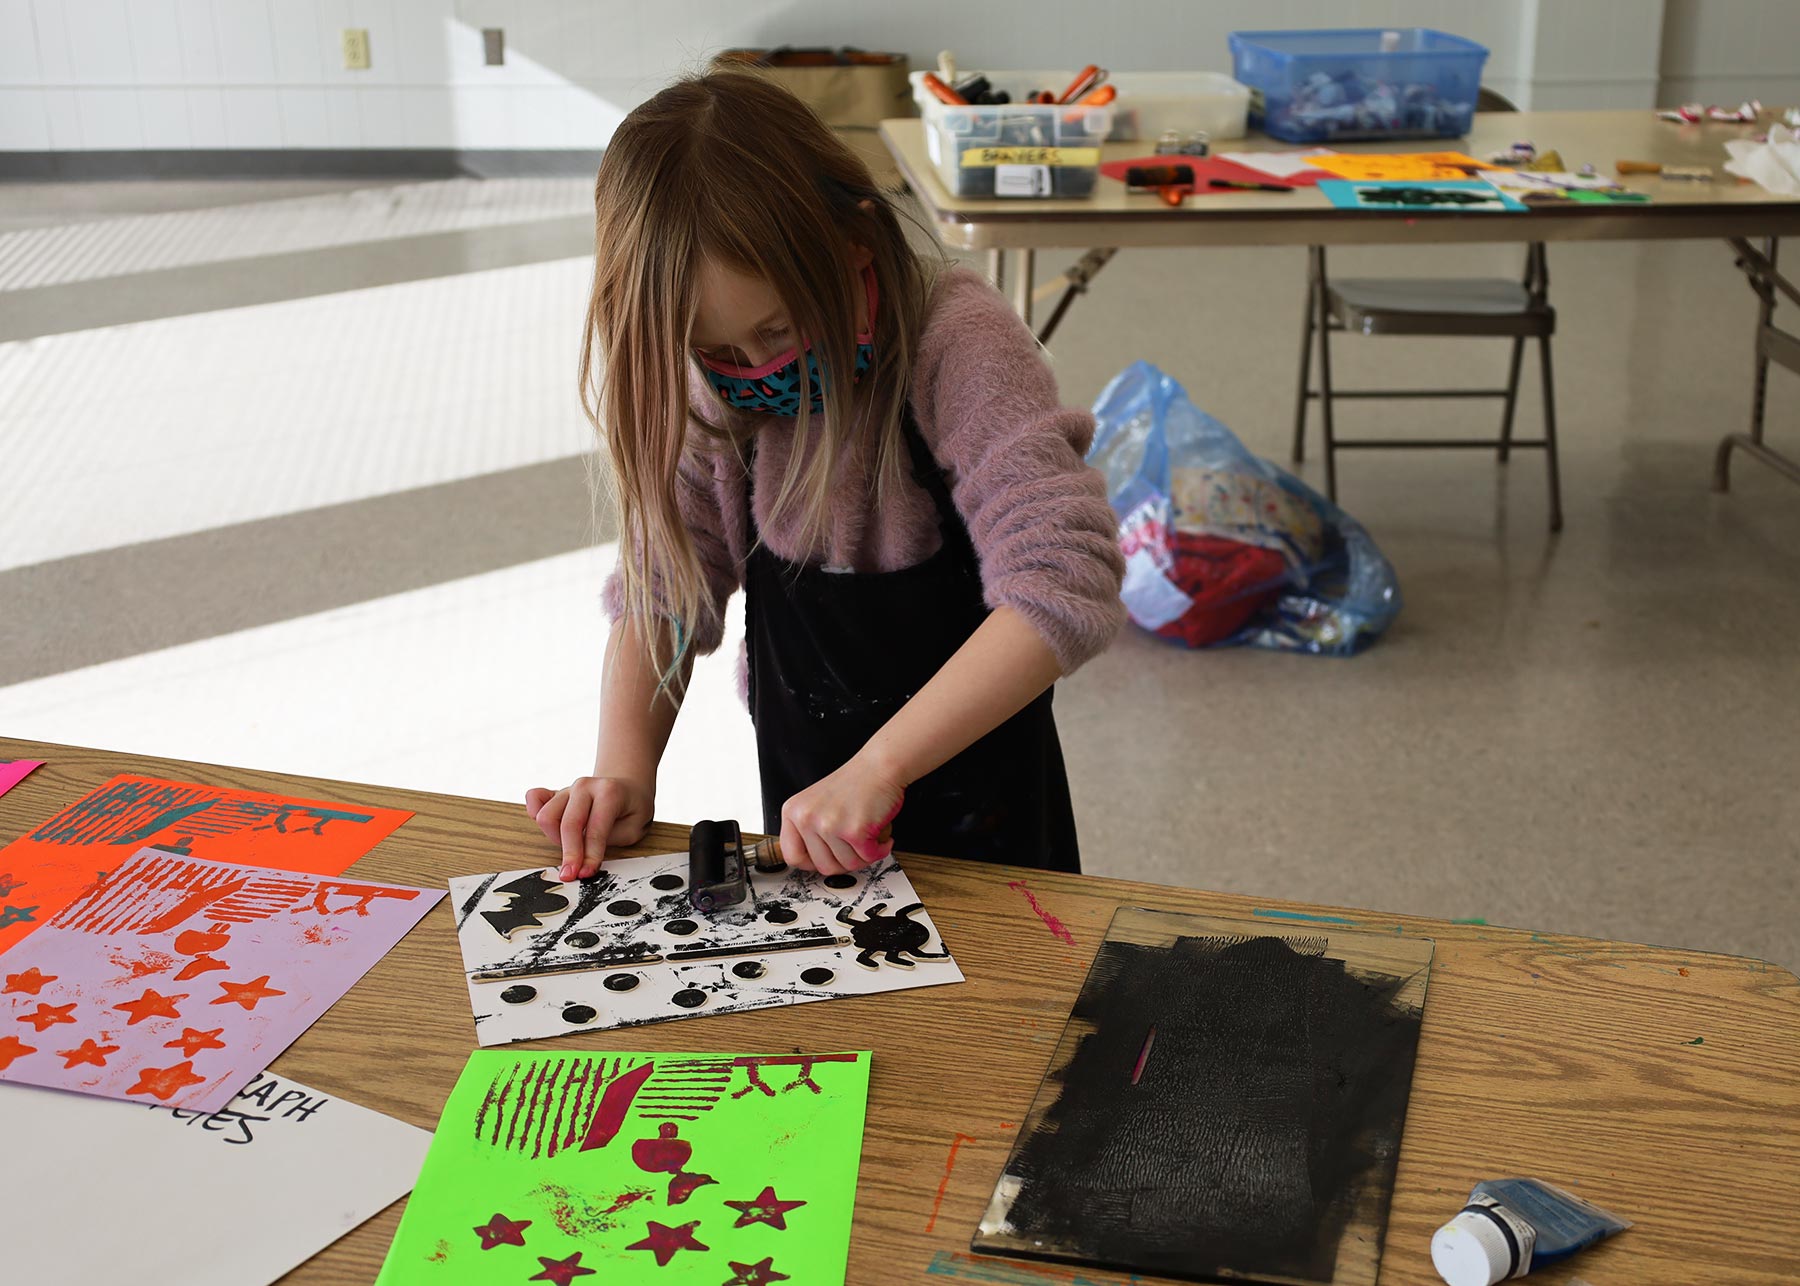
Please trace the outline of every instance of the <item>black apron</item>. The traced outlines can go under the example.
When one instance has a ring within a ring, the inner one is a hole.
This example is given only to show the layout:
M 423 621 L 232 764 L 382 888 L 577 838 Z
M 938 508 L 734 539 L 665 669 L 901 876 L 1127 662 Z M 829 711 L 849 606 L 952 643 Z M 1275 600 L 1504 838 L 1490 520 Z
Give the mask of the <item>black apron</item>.
M 903 424 L 914 477 L 936 508 L 942 547 L 922 563 L 893 572 L 858 574 L 790 563 L 772 554 L 757 538 L 753 509 L 754 438 L 749 451 L 746 497 L 746 635 L 749 703 L 756 734 L 766 832 L 780 833 L 780 810 L 788 799 L 840 768 L 943 666 L 987 617 L 977 556 L 939 468 L 907 410 Z M 1067 780 L 1048 689 L 1005 723 L 909 787 L 892 829 L 898 850 L 1078 873 L 1079 855 Z

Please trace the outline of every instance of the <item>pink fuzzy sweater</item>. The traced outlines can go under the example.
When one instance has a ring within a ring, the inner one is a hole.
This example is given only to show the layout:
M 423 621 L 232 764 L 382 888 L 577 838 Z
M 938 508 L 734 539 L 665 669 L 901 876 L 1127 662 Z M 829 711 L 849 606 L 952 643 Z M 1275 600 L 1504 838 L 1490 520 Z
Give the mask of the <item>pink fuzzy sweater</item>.
M 1083 462 L 1094 431 L 1090 414 L 1060 405 L 1053 376 L 1034 337 L 996 290 L 975 272 L 957 267 L 941 273 L 929 307 L 910 387 L 910 403 L 923 438 L 949 478 L 952 496 L 978 554 L 986 604 L 1013 608 L 1037 628 L 1067 675 L 1107 646 L 1126 618 L 1119 594 L 1124 565 L 1100 474 Z M 798 521 L 770 525 L 768 514 L 795 446 L 794 420 L 766 415 L 755 453 L 756 526 L 767 549 L 785 560 L 842 566 L 857 572 L 893 571 L 916 565 L 941 545 L 932 501 L 909 477 L 889 494 L 878 511 L 871 506 L 870 461 L 853 452 L 841 467 L 826 549 L 800 549 Z M 713 602 L 708 620 L 694 623 L 693 646 L 702 655 L 719 647 L 727 599 L 740 587 L 745 559 L 745 482 L 735 457 L 690 444 L 678 484 L 679 503 L 700 557 Z M 711 387 L 695 373 L 689 394 L 703 413 L 717 409 Z M 617 573 L 605 585 L 605 608 L 615 622 L 623 609 Z

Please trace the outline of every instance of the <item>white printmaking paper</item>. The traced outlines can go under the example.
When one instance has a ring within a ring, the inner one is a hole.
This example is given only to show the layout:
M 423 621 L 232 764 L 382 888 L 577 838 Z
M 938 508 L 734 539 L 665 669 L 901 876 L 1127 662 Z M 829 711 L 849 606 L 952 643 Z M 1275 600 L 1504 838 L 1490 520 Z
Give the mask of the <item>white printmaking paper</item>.
M 411 1191 L 431 1138 L 430 1132 L 265 1071 L 259 1074 L 222 1110 L 209 1114 L 28 1086 L 0 1085 L 0 1135 L 9 1161 L 0 1167 L 0 1207 L 8 1211 L 2 1278 L 9 1282 L 130 1283 L 134 1286 L 266 1286 Z
M 1268 174 L 1273 178 L 1285 180 L 1300 172 L 1314 168 L 1309 159 L 1316 156 L 1332 154 L 1333 148 L 1314 148 L 1301 151 L 1267 152 L 1224 152 L 1219 154 L 1222 159 Z
M 709 916 L 694 910 L 688 900 L 688 855 L 680 853 L 609 861 L 589 880 L 558 884 L 554 867 L 459 877 L 449 881 L 480 1046 L 593 1030 L 609 1030 L 682 1017 L 739 1011 L 964 981 L 900 866 L 891 857 L 855 875 L 822 877 L 810 871 L 749 872 L 750 892 L 741 904 Z

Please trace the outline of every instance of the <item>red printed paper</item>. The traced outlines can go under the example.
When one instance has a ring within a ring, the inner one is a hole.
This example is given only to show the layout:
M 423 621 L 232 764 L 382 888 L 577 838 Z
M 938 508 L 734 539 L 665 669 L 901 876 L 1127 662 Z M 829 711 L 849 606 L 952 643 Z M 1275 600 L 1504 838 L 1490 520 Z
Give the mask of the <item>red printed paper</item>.
M 0 851 L 0 952 L 5 952 L 91 887 L 108 872 L 145 845 L 191 857 L 321 875 L 340 874 L 413 815 L 407 811 L 318 802 L 234 789 L 168 781 L 132 774 L 121 774 Z

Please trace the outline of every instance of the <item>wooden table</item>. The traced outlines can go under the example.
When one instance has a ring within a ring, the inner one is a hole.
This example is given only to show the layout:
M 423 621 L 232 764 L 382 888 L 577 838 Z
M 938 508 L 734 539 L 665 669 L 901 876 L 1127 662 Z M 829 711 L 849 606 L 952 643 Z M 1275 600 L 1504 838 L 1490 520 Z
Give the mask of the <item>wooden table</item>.
M 1380 1281 L 1433 1284 L 1428 1238 L 1480 1178 L 1528 1174 L 1563 1183 L 1637 1222 L 1633 1230 L 1534 1282 L 1777 1284 L 1800 1278 L 1791 1188 L 1800 1172 L 1800 979 L 1759 960 L 1425 919 L 1313 907 L 1134 883 L 992 868 L 916 856 L 905 866 L 968 978 L 966 984 L 641 1027 L 628 1034 L 631 1047 L 682 1050 L 871 1049 L 875 1054 L 848 1280 L 871 1286 L 908 1282 L 1115 1283 L 1120 1275 L 971 1257 L 966 1247 L 1114 907 L 1125 904 L 1283 922 L 1337 915 L 1368 931 L 1429 935 L 1437 945 Z M 447 900 L 273 1066 L 281 1073 L 429 1129 L 475 1041 Z M 519 806 L 0 738 L 0 757 L 49 761 L 0 800 L 0 841 L 8 842 L 119 771 L 416 811 L 417 815 L 352 869 L 371 879 L 440 887 L 448 876 L 528 865 L 553 856 Z M 372 1280 L 398 1222 L 398 1204 L 293 1272 L 287 1283 L 361 1284 Z M 684 830 L 659 824 L 642 852 L 685 848 Z M 604 1049 L 614 1038 L 599 1032 L 531 1045 Z
M 1285 194 L 1252 192 L 1196 196 L 1173 210 L 1152 193 L 1131 194 L 1122 182 L 1101 178 L 1093 196 L 1083 199 L 1006 199 L 956 197 L 947 190 L 929 156 L 924 122 L 915 118 L 884 120 L 880 134 L 945 246 L 987 252 L 995 285 L 1010 283 L 1015 306 L 1028 323 L 1040 295 L 1064 293 L 1041 338 L 1047 339 L 1066 309 L 1119 248 L 1572 241 L 1719 238 L 1728 241 L 1760 302 L 1750 430 L 1720 440 L 1713 485 L 1725 491 L 1731 452 L 1738 449 L 1798 483 L 1800 462 L 1767 446 L 1763 429 L 1767 362 L 1800 370 L 1800 340 L 1772 324 L 1778 294 L 1800 305 L 1800 291 L 1776 270 L 1777 239 L 1800 232 L 1800 198 L 1775 194 L 1723 173 L 1724 142 L 1765 132 L 1773 115 L 1756 125 L 1679 125 L 1659 120 L 1649 111 L 1478 113 L 1466 139 L 1330 144 L 1346 152 L 1400 152 L 1454 149 L 1482 159 L 1522 139 L 1559 152 L 1569 169 L 1587 162 L 1633 189 L 1653 195 L 1648 204 L 1540 206 L 1518 214 L 1341 210 L 1310 186 Z M 1612 173 L 1618 159 L 1713 168 L 1717 178 L 1707 183 Z M 1089 252 L 1058 282 L 1034 290 L 1035 251 L 1056 246 Z M 1219 151 L 1290 151 L 1300 146 L 1255 134 L 1243 140 L 1214 140 Z M 1101 161 L 1141 157 L 1154 150 L 1151 142 L 1105 144 Z

